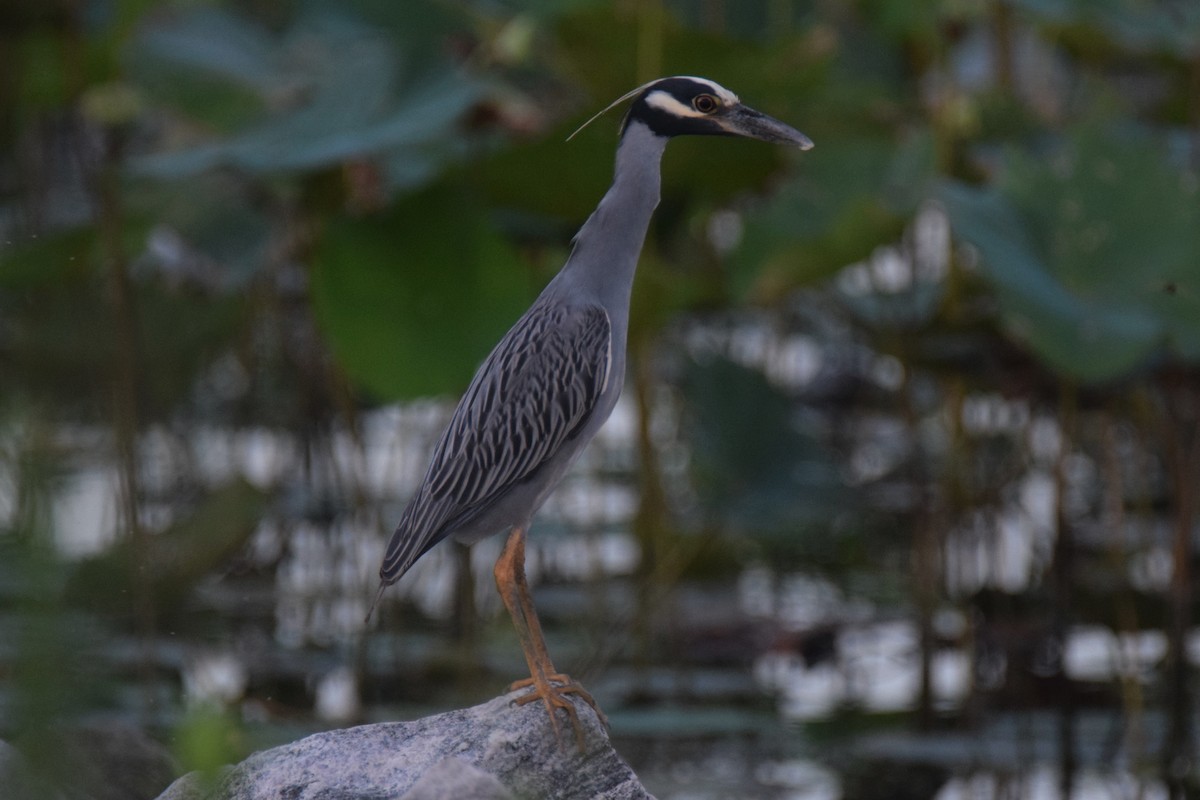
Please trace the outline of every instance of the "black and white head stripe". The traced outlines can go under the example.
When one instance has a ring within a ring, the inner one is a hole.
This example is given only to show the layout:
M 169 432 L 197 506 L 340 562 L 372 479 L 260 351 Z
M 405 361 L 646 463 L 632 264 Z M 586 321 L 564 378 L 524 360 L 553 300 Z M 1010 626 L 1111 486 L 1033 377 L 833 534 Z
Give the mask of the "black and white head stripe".
M 659 81 L 649 87 L 642 98 L 648 107 L 678 118 L 705 118 L 718 109 L 715 105 L 702 110 L 705 106 L 696 104 L 696 98 L 710 97 L 716 100 L 718 106 L 733 107 L 740 102 L 737 95 L 712 81 L 702 78 L 682 76 Z
M 683 120 L 703 120 L 714 112 L 737 106 L 740 102 L 736 94 L 711 80 L 689 76 L 677 76 L 652 81 L 636 88 L 622 96 L 589 119 L 567 138 L 572 138 L 603 114 L 631 98 L 637 98 L 626 113 L 621 125 L 622 134 L 633 119 L 643 121 L 657 134 L 668 136 L 684 133 L 722 133 L 720 126 L 712 125 L 712 131 L 697 130 L 697 125 L 689 125 L 686 130 L 680 129 L 676 123 Z M 702 121 L 700 127 L 706 127 Z
M 645 88 L 630 107 L 622 124 L 622 133 L 635 121 L 644 123 L 657 135 L 668 137 L 687 134 L 709 134 L 722 135 L 728 132 L 712 118 L 721 112 L 737 106 L 740 101 L 734 93 L 714 82 L 703 78 L 680 76 L 656 81 Z

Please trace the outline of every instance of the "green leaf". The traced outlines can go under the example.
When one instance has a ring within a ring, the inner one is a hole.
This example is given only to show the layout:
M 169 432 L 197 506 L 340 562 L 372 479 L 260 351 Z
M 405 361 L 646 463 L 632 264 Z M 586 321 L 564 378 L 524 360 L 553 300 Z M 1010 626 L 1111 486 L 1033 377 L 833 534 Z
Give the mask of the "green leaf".
M 831 454 L 813 437 L 795 426 L 792 401 L 769 383 L 762 373 L 721 358 L 690 365 L 685 381 L 689 412 L 686 429 L 692 450 L 692 476 L 707 515 L 726 530 L 762 533 L 791 532 L 802 526 L 828 522 L 835 514 L 847 510 L 848 495 Z
M 468 197 L 454 189 L 438 188 L 408 198 L 385 213 L 367 218 L 341 220 L 329 226 L 314 258 L 312 293 L 317 317 L 339 361 L 353 380 L 381 401 L 460 392 L 491 347 L 515 321 L 533 296 L 523 263 L 514 251 L 490 228 L 481 209 Z
M 66 589 L 67 602 L 82 608 L 108 611 L 131 619 L 135 614 L 136 592 L 130 588 L 138 578 L 146 582 L 145 588 L 159 615 L 175 613 L 199 580 L 243 548 L 256 529 L 266 506 L 267 494 L 239 479 L 217 488 L 194 508 L 190 514 L 160 533 L 147 537 L 142 550 L 132 539 L 124 539 L 101 554 L 83 561 L 71 573 Z
M 170 179 L 188 177 L 220 167 L 232 167 L 255 173 L 316 170 L 356 158 L 389 156 L 429 162 L 431 152 L 444 148 L 447 134 L 471 105 L 484 95 L 484 84 L 445 63 L 396 89 L 403 63 L 400 42 L 352 17 L 329 13 L 301 20 L 287 36 L 277 41 L 233 17 L 204 11 L 194 22 L 200 34 L 183 24 L 147 35 L 140 52 L 207 75 L 220 75 L 272 97 L 278 111 L 225 138 L 182 150 L 143 157 L 132 164 L 133 174 Z M 207 32 L 228 30 L 227 42 L 212 42 Z
M 132 49 L 135 54 L 210 74 L 261 92 L 279 89 L 287 77 L 279 69 L 275 40 L 271 33 L 263 27 L 249 20 L 215 8 L 198 8 L 172 17 L 166 21 L 144 27 L 133 43 Z
M 236 718 L 231 713 L 211 706 L 199 705 L 188 709 L 177 722 L 172 737 L 173 750 L 183 769 L 190 773 L 191 778 L 204 794 L 217 790 L 221 776 L 221 766 L 241 760 L 247 750 Z
M 1014 153 L 1000 188 L 985 191 L 951 183 L 940 191 L 956 235 L 979 248 L 983 273 L 997 291 L 1005 324 L 1055 370 L 1090 383 L 1123 377 L 1155 355 L 1200 360 L 1200 205 L 1195 190 L 1167 165 L 1156 148 L 1143 140 L 1102 136 L 1085 131 L 1064 144 L 1051 160 Z
M 1014 0 L 1015 4 L 1034 17 L 1068 29 L 1068 35 L 1058 34 L 1059 38 L 1070 41 L 1079 29 L 1099 31 L 1111 41 L 1132 52 L 1168 53 L 1187 60 L 1194 56 L 1196 39 L 1200 34 L 1200 5 L 1187 2 L 1158 3 L 1135 0 Z
M 8 290 L 0 300 L 0 311 L 4 316 L 4 335 L 0 339 L 0 356 L 13 393 L 29 394 L 35 401 L 92 414 L 109 401 L 111 371 L 120 341 L 115 331 L 108 273 L 95 263 L 98 259 L 92 230 L 80 228 L 77 232 L 39 239 L 44 248 L 22 248 L 14 258 L 18 265 L 9 273 L 7 261 L 0 264 L 0 286 Z M 137 324 L 134 358 L 139 368 L 140 411 L 147 421 L 164 417 L 193 390 L 196 377 L 229 342 L 244 307 L 242 294 L 202 294 L 147 277 L 132 281 L 133 316 Z M 127 226 L 128 238 L 145 240 L 145 227 L 133 220 Z M 36 282 L 31 278 L 39 271 L 45 274 Z
M 87 271 L 95 252 L 97 236 L 95 229 L 89 226 L 82 226 L 1 243 L 0 248 L 0 287 L 11 290 L 53 284 L 68 278 L 72 273 L 77 274 Z M 8 236 L 18 236 L 14 232 Z
M 14 38 L 19 67 L 15 74 L 21 79 L 17 87 L 19 104 L 31 108 L 52 108 L 64 105 L 68 102 L 70 94 L 67 60 L 63 58 L 63 43 L 57 35 L 37 32 Z
M 933 172 L 932 138 L 925 133 L 908 138 L 898 149 L 890 140 L 871 138 L 844 138 L 822 143 L 801 163 L 796 175 L 767 204 L 747 212 L 743 240 L 731 258 L 730 269 L 735 295 L 754 295 L 763 300 L 794 288 L 826 279 L 846 265 L 867 257 L 877 246 L 894 241 L 926 192 Z

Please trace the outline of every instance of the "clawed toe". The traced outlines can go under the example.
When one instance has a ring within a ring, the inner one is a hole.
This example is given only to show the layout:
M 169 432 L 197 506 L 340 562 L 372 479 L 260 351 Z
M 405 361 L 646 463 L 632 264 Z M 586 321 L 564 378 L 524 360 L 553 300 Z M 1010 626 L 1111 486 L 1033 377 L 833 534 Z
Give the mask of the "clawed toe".
M 580 685 L 565 674 L 553 674 L 546 677 L 544 682 L 531 677 L 514 682 L 509 688 L 509 692 L 527 688 L 533 689 L 527 694 L 516 698 L 512 701 L 519 706 L 540 700 L 545 704 L 556 739 L 561 743 L 561 735 L 555 710 L 561 708 L 566 712 L 573 728 L 577 745 L 581 753 L 585 751 L 585 740 L 583 727 L 574 703 L 565 695 L 572 694 L 577 695 L 592 708 L 603 725 L 607 728 L 609 723 L 591 695 Z

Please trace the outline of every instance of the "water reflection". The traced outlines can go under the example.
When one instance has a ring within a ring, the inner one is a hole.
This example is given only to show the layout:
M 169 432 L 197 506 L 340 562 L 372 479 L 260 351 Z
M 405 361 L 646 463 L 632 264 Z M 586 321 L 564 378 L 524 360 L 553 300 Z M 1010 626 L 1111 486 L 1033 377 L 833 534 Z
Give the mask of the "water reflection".
M 197 650 L 189 655 L 182 664 L 182 683 L 185 702 L 196 705 L 210 704 L 220 706 L 230 706 L 241 700 L 245 693 L 249 678 L 246 665 L 238 655 L 228 651 L 211 651 Z
M 808 740 L 803 726 L 842 719 L 848 712 L 883 715 L 914 711 L 921 699 L 922 634 L 912 617 L 849 592 L 822 574 L 783 571 L 765 563 L 752 564 L 725 587 L 679 585 L 667 637 L 683 643 L 685 658 L 631 669 L 627 642 L 634 623 L 630 597 L 643 552 L 632 530 L 639 495 L 628 481 L 633 411 L 627 403 L 541 514 L 530 543 L 528 572 L 540 594 L 556 599 L 547 617 L 550 637 L 595 629 L 593 586 L 606 586 L 610 643 L 565 649 L 578 658 L 604 651 L 595 685 L 643 778 L 661 798 L 760 797 L 813 799 L 843 797 L 842 777 L 855 766 L 829 766 L 823 748 Z M 298 453 L 291 438 L 268 431 L 197 430 L 182 448 L 212 486 L 241 475 L 268 489 L 285 489 L 275 511 L 262 519 L 246 546 L 240 571 L 269 575 L 270 643 L 234 629 L 230 646 L 184 646 L 182 655 L 163 657 L 178 673 L 185 705 L 237 708 L 246 722 L 273 725 L 275 695 L 260 688 L 297 679 L 313 725 L 348 724 L 378 715 L 363 700 L 381 670 L 422 670 L 443 656 L 450 636 L 437 632 L 431 646 L 403 624 L 375 635 L 393 638 L 409 657 L 363 673 L 354 660 L 388 525 L 420 476 L 424 455 L 448 408 L 424 403 L 374 411 L 363 418 L 361 432 L 335 431 L 323 448 L 327 463 L 304 478 L 311 490 L 294 494 Z M 1025 588 L 1046 556 L 1046 538 L 1053 529 L 1054 484 L 1038 458 L 998 517 L 971 517 L 947 543 L 947 562 L 961 592 L 993 584 L 1012 591 Z M 981 752 L 1005 752 L 986 731 L 955 734 L 949 760 L 938 741 L 911 735 L 861 740 L 857 757 L 944 765 L 938 798 L 1060 797 L 1061 778 L 1052 764 L 1032 763 L 999 772 Z M 928 662 L 934 711 L 949 717 L 965 714 L 979 689 L 1001 690 L 1020 668 L 1004 649 L 990 650 L 975 621 L 956 608 L 944 607 L 931 618 L 938 644 Z M 435 548 L 389 595 L 388 604 L 448 625 L 456 614 L 456 590 L 464 564 L 472 576 L 474 609 L 485 621 L 500 614 L 490 574 L 500 541 L 488 540 L 473 548 L 463 562 L 452 547 Z M 1160 630 L 1114 632 L 1106 626 L 1079 624 L 1066 629 L 1061 649 L 1062 670 L 1072 680 L 1101 687 L 1118 680 L 1150 684 L 1166 653 L 1166 638 Z M 63 485 L 55 512 L 60 551 L 74 560 L 104 551 L 115 531 L 111 470 L 86 466 Z M 1055 428 L 982 396 L 964 410 L 964 423 L 983 431 L 1030 424 L 1044 428 L 1036 439 L 1045 459 L 1057 457 Z M 1163 785 L 1123 772 L 1086 767 L 1075 778 L 1071 797 L 1162 796 Z M 882 418 L 866 426 L 875 455 L 851 455 L 857 481 L 871 482 L 892 468 L 899 428 Z M 255 619 L 247 585 L 219 582 L 201 590 L 202 606 L 240 604 L 245 620 Z M 145 458 L 166 472 L 179 456 L 179 440 L 162 432 L 145 436 Z M 1131 567 L 1147 584 L 1162 585 L 1152 551 Z M 329 503 L 349 486 L 361 501 L 352 508 Z M 798 364 L 812 363 L 801 341 L 784 348 Z M 664 440 L 677 435 L 677 421 L 665 413 L 658 427 Z M 751 678 L 771 709 L 765 719 L 746 681 Z M 1200 658 L 1200 630 L 1189 638 L 1192 663 Z M 170 514 L 146 519 L 156 531 L 170 525 Z M 1078 466 L 1076 481 L 1092 480 L 1086 464 Z M 744 736 L 745 747 L 729 746 L 728 736 Z M 1044 727 L 1031 741 L 1054 741 Z M 657 698 L 646 707 L 634 698 Z
M 935 800 L 1001 800 L 1005 798 L 1023 798 L 1027 800 L 1111 800 L 1115 798 L 1137 798 L 1141 800 L 1166 800 L 1169 796 L 1166 786 L 1160 781 L 1142 779 L 1128 772 L 1118 770 L 1106 771 L 1091 769 L 1079 770 L 1074 777 L 1069 798 L 1063 798 L 1061 774 L 1051 765 L 1038 765 L 1029 769 L 1006 773 L 983 771 L 951 779 L 936 796 Z
M 1056 797 L 1063 781 L 1051 756 L 1060 734 L 1043 719 L 1017 735 L 987 727 L 1005 710 L 1046 716 L 1065 693 L 1079 693 L 1109 740 L 1087 752 L 1070 796 L 1158 796 L 1163 786 L 1137 778 L 1135 769 L 1156 746 L 1118 728 L 1163 729 L 1136 704 L 1158 678 L 1168 649 L 1163 631 L 1131 625 L 1121 632 L 1092 621 L 1071 622 L 1056 632 L 1034 620 L 991 620 L 962 599 L 998 592 L 1001 606 L 1037 588 L 1051 562 L 1063 514 L 1086 519 L 1099 477 L 1095 460 L 1072 453 L 1057 420 L 995 393 L 966 394 L 956 419 L 938 407 L 914 422 L 876 411 L 860 414 L 842 434 L 839 478 L 877 512 L 910 513 L 919 497 L 897 477 L 914 452 L 946 453 L 954 427 L 981 440 L 999 436 L 1021 451 L 993 499 L 945 522 L 938 598 L 923 623 L 909 596 L 879 585 L 909 562 L 869 561 L 865 576 L 799 570 L 796 562 L 761 556 L 770 549 L 746 536 L 735 559 L 719 550 L 722 581 L 705 581 L 670 563 L 671 551 L 653 553 L 654 581 L 647 581 L 639 488 L 635 481 L 637 412 L 628 392 L 606 427 L 535 521 L 527 568 L 556 654 L 584 673 L 613 720 L 618 743 L 661 799 L 714 797 L 815 798 L 861 795 L 856 772 L 886 762 L 924 769 L 940 798 Z M 442 403 L 416 403 L 365 412 L 353 429 L 335 426 L 307 440 L 265 428 L 149 429 L 139 442 L 145 480 L 144 525 L 153 533 L 168 530 L 181 510 L 170 501 L 173 475 L 188 473 L 210 488 L 243 478 L 276 497 L 235 560 L 204 578 L 187 608 L 171 610 L 189 643 L 148 647 L 154 665 L 178 682 L 184 706 L 221 706 L 283 738 L 282 720 L 309 728 L 441 711 L 497 693 L 522 667 L 491 582 L 499 539 L 484 540 L 464 556 L 449 545 L 433 549 L 385 598 L 384 625 L 364 640 L 363 616 L 375 589 L 380 553 L 451 407 Z M 839 350 L 808 334 L 781 330 L 770 320 L 748 316 L 721 330 L 689 326 L 678 333 L 693 356 L 717 352 L 760 369 L 774 384 L 804 391 L 828 384 L 829 370 L 851 369 L 874 388 L 892 390 L 910 378 L 896 359 L 852 345 Z M 57 492 L 53 527 L 60 554 L 75 561 L 107 552 L 116 538 L 115 470 L 83 460 Z M 649 432 L 659 456 L 664 493 L 681 509 L 685 536 L 704 537 L 707 522 L 686 479 L 693 454 L 682 437 L 684 409 L 672 390 L 655 390 Z M 1144 545 L 1115 567 L 1140 591 L 1162 591 L 1172 572 L 1161 523 L 1129 521 L 1124 530 Z M 933 724 L 955 732 L 876 734 L 927 701 Z M 134 685 L 142 650 L 125 641 L 119 680 Z M 1200 631 L 1188 637 L 1190 663 L 1200 663 Z M 823 521 L 815 539 L 835 534 L 837 521 Z M 95 436 L 78 430 L 63 435 L 85 445 Z M 895 265 L 885 259 L 878 268 L 889 282 Z M 787 536 L 809 535 L 798 521 Z
M 315 693 L 314 712 L 319 719 L 332 724 L 349 724 L 360 718 L 362 712 L 358 677 L 350 667 L 344 665 L 335 668 L 320 678 L 316 686 Z

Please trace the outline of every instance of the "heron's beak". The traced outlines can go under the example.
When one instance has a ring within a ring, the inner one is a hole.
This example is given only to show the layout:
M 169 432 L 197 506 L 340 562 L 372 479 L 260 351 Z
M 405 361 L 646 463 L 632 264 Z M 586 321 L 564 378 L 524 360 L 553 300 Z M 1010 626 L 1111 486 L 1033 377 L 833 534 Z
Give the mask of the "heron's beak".
M 813 148 L 813 143 L 807 136 L 787 124 L 739 103 L 713 119 L 730 135 L 752 138 L 773 143 L 794 145 L 802 150 L 807 150 Z

